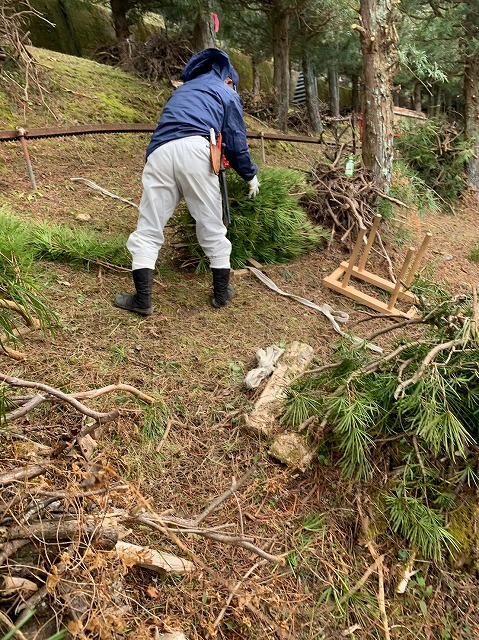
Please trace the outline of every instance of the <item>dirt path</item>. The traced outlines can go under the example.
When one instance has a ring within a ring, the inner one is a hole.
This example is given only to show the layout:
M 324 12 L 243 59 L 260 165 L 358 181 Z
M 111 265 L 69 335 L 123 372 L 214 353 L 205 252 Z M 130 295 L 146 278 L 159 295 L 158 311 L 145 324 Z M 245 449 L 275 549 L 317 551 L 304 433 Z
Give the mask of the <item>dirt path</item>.
M 468 257 L 472 249 L 479 244 L 479 203 L 474 201 L 473 196 L 467 196 L 464 201 L 458 206 L 454 215 L 450 213 L 431 213 L 423 220 L 409 221 L 416 239 L 421 238 L 428 231 L 432 233 L 432 239 L 423 264 L 425 275 L 454 292 L 470 290 L 471 286 L 479 282 L 479 263 L 470 261 Z

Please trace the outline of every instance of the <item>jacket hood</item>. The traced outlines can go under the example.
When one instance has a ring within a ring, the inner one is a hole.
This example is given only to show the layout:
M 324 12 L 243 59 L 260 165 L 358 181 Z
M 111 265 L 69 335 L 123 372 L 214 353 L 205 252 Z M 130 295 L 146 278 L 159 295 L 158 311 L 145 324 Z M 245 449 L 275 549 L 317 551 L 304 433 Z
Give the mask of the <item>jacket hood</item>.
M 223 51 L 216 48 L 208 48 L 194 55 L 185 66 L 181 75 L 181 79 L 186 82 L 206 73 L 213 71 L 223 80 L 229 77 L 232 79 L 237 91 L 239 83 L 239 75 L 230 62 L 228 55 Z

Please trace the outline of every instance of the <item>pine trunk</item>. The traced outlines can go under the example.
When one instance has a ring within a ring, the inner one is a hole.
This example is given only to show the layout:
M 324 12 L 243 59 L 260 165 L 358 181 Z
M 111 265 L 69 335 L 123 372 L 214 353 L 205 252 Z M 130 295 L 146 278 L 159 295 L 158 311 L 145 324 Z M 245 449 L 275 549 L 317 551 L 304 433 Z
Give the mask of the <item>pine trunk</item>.
M 340 115 L 339 83 L 339 77 L 337 68 L 335 64 L 331 63 L 328 67 L 328 84 L 329 88 L 330 110 L 332 117 L 339 117 Z
M 274 91 L 277 104 L 278 114 L 278 128 L 285 133 L 288 131 L 289 88 L 289 38 L 288 34 L 289 24 L 289 14 L 286 12 L 278 12 L 273 22 L 273 47 L 274 69 Z
M 363 134 L 362 157 L 364 166 L 371 172 L 374 185 L 387 194 L 391 184 L 393 161 L 393 115 L 392 80 L 397 62 L 396 42 L 397 38 L 393 20 L 394 0 L 361 0 L 361 10 L 362 26 L 355 26 L 360 31 L 363 60 L 364 93 L 363 102 Z
M 128 66 L 130 60 L 129 51 L 129 46 L 130 30 L 127 18 L 128 4 L 122 0 L 110 0 L 110 5 L 117 44 L 120 63 L 124 65 Z
M 303 54 L 302 62 L 302 66 L 306 99 L 306 103 L 308 114 L 313 132 L 317 133 L 321 133 L 323 129 L 319 107 L 318 93 L 317 88 L 317 82 L 311 58 L 309 51 L 305 50 Z
M 472 43 L 465 55 L 464 82 L 465 122 L 465 132 L 472 150 L 473 154 L 467 164 L 467 173 L 469 184 L 479 200 L 479 58 L 476 53 L 472 51 Z M 479 17 L 476 9 L 473 7 L 474 3 L 470 1 L 469 10 L 466 19 L 466 25 L 465 30 L 467 38 L 466 42 L 471 43 L 475 41 L 471 37 L 479 31 Z
M 213 17 L 211 11 L 211 4 L 210 0 L 207 0 L 203 7 L 200 8 L 196 13 L 194 29 L 194 46 L 196 51 L 200 51 L 207 48 L 215 48 L 215 37 Z
M 418 112 L 422 112 L 422 97 L 421 90 L 422 86 L 420 82 L 419 81 L 415 83 L 414 90 L 414 110 Z
M 253 89 L 253 97 L 254 101 L 259 101 L 260 99 L 261 81 L 261 77 L 260 73 L 259 64 L 255 57 L 252 57 L 252 67 Z
M 359 101 L 359 77 L 354 73 L 351 77 L 351 109 L 353 114 L 358 114 L 360 110 Z
M 58 6 L 61 14 L 64 20 L 66 28 L 70 36 L 71 50 L 72 55 L 79 57 L 83 56 L 81 44 L 78 38 L 75 27 L 75 22 L 71 19 L 71 15 L 68 9 L 67 3 L 63 0 L 59 0 Z

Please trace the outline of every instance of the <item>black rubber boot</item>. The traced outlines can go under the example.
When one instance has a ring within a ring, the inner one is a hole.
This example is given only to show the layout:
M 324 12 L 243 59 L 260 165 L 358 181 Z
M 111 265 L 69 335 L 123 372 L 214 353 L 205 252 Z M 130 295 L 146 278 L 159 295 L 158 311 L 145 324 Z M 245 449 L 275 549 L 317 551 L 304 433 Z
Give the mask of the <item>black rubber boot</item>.
M 135 285 L 136 293 L 133 295 L 123 292 L 119 294 L 115 295 L 114 302 L 115 306 L 128 311 L 147 316 L 153 314 L 153 309 L 151 300 L 154 269 L 142 269 L 137 269 L 132 271 L 133 280 Z
M 212 303 L 213 307 L 218 308 L 226 306 L 229 301 L 235 296 L 235 290 L 229 283 L 230 269 L 216 269 L 211 269 L 213 276 L 213 294 Z

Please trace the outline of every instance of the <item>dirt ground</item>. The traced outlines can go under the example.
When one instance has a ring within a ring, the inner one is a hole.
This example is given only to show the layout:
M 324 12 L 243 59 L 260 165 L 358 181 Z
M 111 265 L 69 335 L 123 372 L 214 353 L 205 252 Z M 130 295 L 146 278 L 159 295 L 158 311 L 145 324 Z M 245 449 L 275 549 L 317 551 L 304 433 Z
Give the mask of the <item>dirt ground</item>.
M 265 562 L 244 578 L 259 558 L 244 548 L 228 546 L 193 535 L 183 536 L 183 543 L 208 566 L 182 579 L 165 577 L 134 568 L 128 574 L 126 592 L 135 613 L 125 631 L 112 637 L 144 637 L 135 625 L 140 618 L 144 629 L 182 628 L 189 640 L 216 637 L 230 640 L 275 638 L 282 628 L 286 639 L 383 638 L 384 632 L 377 603 L 377 578 L 373 577 L 366 591 L 359 588 L 354 606 L 340 601 L 373 562 L 361 543 L 353 488 L 341 479 L 330 455 L 319 458 L 305 473 L 289 469 L 268 456 L 268 442 L 243 430 L 241 416 L 249 411 L 262 389 L 247 391 L 243 385 L 244 374 L 256 365 L 255 351 L 273 344 L 284 346 L 297 339 L 313 346 L 317 365 L 330 361 L 338 335 L 323 315 L 266 289 L 253 275 L 232 275 L 237 296 L 228 307 L 217 311 L 210 306 L 211 276 L 177 269 L 172 250 L 164 248 L 154 286 L 155 314 L 146 320 L 112 307 L 114 293 L 131 289 L 130 273 L 102 268 L 77 269 L 61 263 L 42 263 L 37 277 L 60 320 L 60 328 L 51 336 L 31 333 L 22 348 L 27 357 L 21 362 L 1 356 L 3 374 L 46 383 L 69 392 L 89 390 L 120 382 L 131 385 L 163 402 L 172 418 L 170 431 L 158 450 L 164 427 L 152 435 L 148 430 L 147 409 L 128 394 L 103 396 L 89 404 L 97 410 L 121 409 L 119 420 L 109 425 L 98 444 L 94 459 L 108 470 L 110 481 L 125 480 L 150 501 L 156 511 L 192 519 L 254 464 L 257 468 L 247 484 L 207 519 L 210 526 L 232 523 L 234 532 L 243 529 L 260 546 L 277 555 L 288 554 L 285 566 Z M 147 136 L 126 134 L 30 141 L 29 147 L 40 194 L 32 195 L 21 151 L 17 143 L 1 143 L 0 202 L 22 217 L 87 226 L 103 234 L 127 234 L 135 227 L 136 209 L 71 181 L 73 177 L 89 178 L 115 194 L 137 202 L 141 192 L 140 176 Z M 386 555 L 386 596 L 392 638 L 479 638 L 479 627 L 472 594 L 477 587 L 475 579 L 451 570 L 433 581 L 442 596 L 430 599 L 425 616 L 416 591 L 399 597 L 394 591 L 394 556 Z M 454 213 L 435 214 L 421 220 L 410 213 L 406 231 L 392 227 L 386 234 L 402 242 L 388 245 L 396 270 L 409 243 L 417 244 L 427 230 L 434 235 L 423 264 L 425 274 L 453 292 L 466 290 L 479 281 L 479 266 L 466 258 L 478 239 L 479 207 L 469 198 Z M 322 281 L 349 253 L 335 241 L 330 246 L 285 265 L 266 266 L 263 271 L 283 290 L 349 313 L 351 325 L 365 317 L 366 309 L 325 288 Z M 50 442 L 66 436 L 83 418 L 65 406 L 32 413 L 14 426 L 35 442 Z M 173 543 L 136 527 L 128 540 L 179 552 Z M 13 469 L 25 456 L 18 443 L 5 437 L 4 470 Z M 62 461 L 65 483 L 82 479 L 81 465 Z M 374 320 L 356 325 L 354 331 L 363 338 L 383 321 Z M 242 598 L 230 600 L 226 584 L 233 585 L 240 581 Z M 124 508 L 133 508 L 136 494 L 127 492 L 118 502 Z M 289 152 L 280 160 L 289 167 L 299 163 Z M 375 266 L 387 278 L 385 264 L 375 258 Z M 254 615 L 247 602 L 263 612 L 263 616 Z M 90 215 L 89 221 L 78 222 L 79 213 Z M 307 527 L 315 517 L 321 526 Z M 225 606 L 220 623 L 213 625 Z M 258 146 L 252 151 L 260 162 Z

